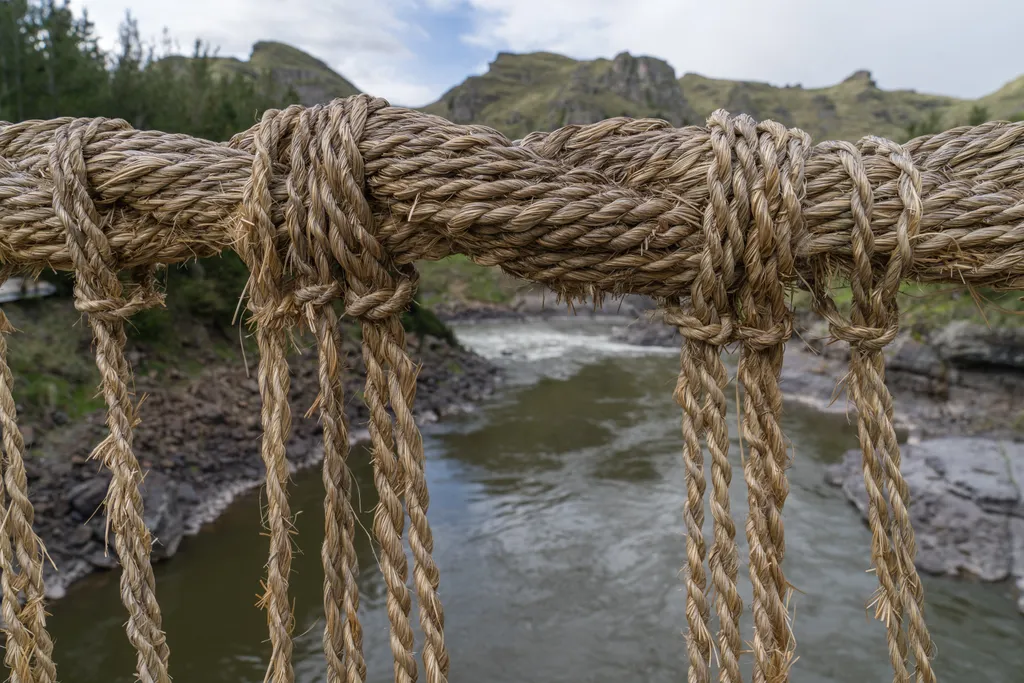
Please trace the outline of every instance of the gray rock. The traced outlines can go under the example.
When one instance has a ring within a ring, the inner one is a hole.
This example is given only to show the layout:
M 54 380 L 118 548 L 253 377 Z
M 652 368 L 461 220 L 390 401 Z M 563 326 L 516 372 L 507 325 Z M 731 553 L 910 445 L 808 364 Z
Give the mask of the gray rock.
M 105 499 L 110 481 L 110 474 L 99 474 L 76 485 L 68 493 L 68 499 L 73 510 L 87 519 L 98 511 Z
M 200 502 L 199 496 L 193 485 L 186 482 L 183 482 L 178 484 L 178 495 L 179 501 L 185 505 L 194 505 Z
M 965 321 L 953 321 L 934 336 L 931 342 L 939 356 L 960 367 L 994 366 L 1024 371 L 1024 330 L 1008 327 L 992 329 Z
M 1024 520 L 1018 517 L 1010 518 L 1010 532 L 1012 543 L 1012 573 L 1018 593 L 1018 609 L 1024 614 Z
M 902 470 L 911 494 L 910 513 L 918 544 L 917 566 L 924 572 L 945 575 L 971 575 L 986 581 L 1001 581 L 1013 576 L 1024 590 L 1024 520 L 1021 489 L 1016 474 L 1024 470 L 1024 443 L 979 438 L 941 438 L 902 447 Z M 860 450 L 847 452 L 841 462 L 829 468 L 825 481 L 841 488 L 848 499 L 867 517 L 867 498 L 864 488 Z
M 141 489 L 143 496 L 145 522 L 153 538 L 152 556 L 155 561 L 171 557 L 176 553 L 184 534 L 185 521 L 179 501 L 178 483 L 155 470 L 147 473 Z
M 938 379 L 945 379 L 946 375 L 945 363 L 934 347 L 925 344 L 908 335 L 901 335 L 893 343 L 888 351 L 887 368 L 894 371 L 899 371 L 922 375 Z
M 654 346 L 677 347 L 681 344 L 681 337 L 677 328 L 661 323 L 650 323 L 639 321 L 618 329 L 611 335 L 613 341 L 640 346 Z

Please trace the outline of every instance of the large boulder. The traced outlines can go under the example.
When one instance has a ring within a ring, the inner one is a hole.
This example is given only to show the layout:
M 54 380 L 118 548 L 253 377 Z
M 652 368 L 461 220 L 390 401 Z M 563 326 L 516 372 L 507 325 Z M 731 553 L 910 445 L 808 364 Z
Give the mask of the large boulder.
M 974 438 L 951 437 L 923 441 L 902 447 L 902 470 L 910 491 L 911 501 L 910 511 L 918 546 L 917 566 L 923 571 L 933 574 L 957 576 L 970 575 L 985 581 L 1015 580 L 1024 594 L 1024 495 L 1020 486 L 1024 479 L 1024 444 L 1015 441 Z M 839 487 L 867 519 L 867 502 L 861 465 L 861 450 L 854 450 L 845 454 L 842 461 L 828 469 L 828 482 Z M 1023 597 L 1017 605 L 1024 611 Z

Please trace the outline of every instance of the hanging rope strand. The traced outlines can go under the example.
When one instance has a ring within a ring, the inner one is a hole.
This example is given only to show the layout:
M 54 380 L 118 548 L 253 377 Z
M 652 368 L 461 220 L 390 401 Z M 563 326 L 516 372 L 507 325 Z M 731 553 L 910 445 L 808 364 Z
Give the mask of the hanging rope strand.
M 872 225 L 873 194 L 859 151 L 847 142 L 833 145 L 856 188 L 850 207 L 857 223 L 853 244 L 856 266 L 850 280 L 853 303 L 850 321 L 843 320 L 824 288 L 830 274 L 826 271 L 815 276 L 815 306 L 829 322 L 833 335 L 850 343 L 851 397 L 857 406 L 858 428 L 863 454 L 864 478 L 869 497 L 869 522 L 872 532 L 872 558 L 881 588 L 875 599 L 876 617 L 886 623 L 890 656 L 897 681 L 936 681 L 930 662 L 933 647 L 923 617 L 923 593 L 914 560 L 916 545 L 907 507 L 909 495 L 907 485 L 900 471 L 899 448 L 894 429 L 892 399 L 884 381 L 884 348 L 898 333 L 898 289 L 914 261 L 913 243 L 919 231 L 922 211 L 920 174 L 902 146 L 875 138 L 867 144 L 887 153 L 889 162 L 898 169 L 898 195 L 903 207 L 896 225 L 896 245 L 884 270 L 876 275 L 872 265 L 877 240 Z M 916 669 L 913 675 L 907 666 L 909 655 L 913 653 Z M 904 616 L 909 617 L 909 641 L 904 629 Z
M 266 470 L 265 486 L 270 545 L 266 576 L 259 604 L 266 610 L 271 647 L 267 678 L 272 683 L 293 683 L 292 643 L 293 618 L 289 596 L 289 583 L 292 555 L 291 536 L 293 528 L 287 490 L 289 472 L 285 446 L 291 427 L 291 413 L 289 401 L 290 375 L 286 358 L 288 317 L 281 285 L 284 267 L 278 255 L 275 228 L 272 218 L 272 200 L 269 189 L 285 123 L 275 112 L 266 112 L 255 140 L 250 182 L 246 185 L 241 220 L 242 254 L 251 272 L 249 291 L 259 353 L 258 382 L 262 404 L 261 416 L 262 428 L 261 454 Z
M 125 299 L 109 242 L 102 226 L 104 222 L 89 195 L 84 149 L 91 139 L 103 133 L 128 128 L 123 121 L 76 119 L 57 128 L 49 154 L 49 170 L 54 183 L 54 211 L 64 226 L 67 246 L 76 270 L 75 294 L 77 310 L 87 313 L 96 346 L 96 363 L 100 372 L 102 392 L 107 406 L 108 437 L 92 452 L 113 473 L 106 501 L 108 528 L 113 530 L 115 548 L 122 567 L 121 597 L 129 613 L 126 634 L 137 651 L 137 675 L 143 683 L 168 683 L 169 651 L 163 631 L 150 558 L 152 540 L 144 521 L 140 487 L 143 476 L 133 450 L 133 429 L 138 421 L 129 388 L 130 371 L 123 351 L 127 342 L 123 321 L 134 313 L 163 301 L 146 282 Z
M 133 452 L 134 406 L 124 322 L 133 313 L 160 303 L 152 268 L 236 247 L 251 270 L 250 305 L 256 323 L 270 535 L 265 597 L 272 652 L 267 674 L 273 683 L 292 683 L 291 526 L 285 445 L 290 427 L 287 333 L 303 321 L 316 337 L 325 438 L 325 651 L 331 683 L 365 683 L 354 536 L 340 372 L 338 320 L 329 305 L 339 299 L 361 327 L 374 475 L 381 501 L 374 520 L 386 590 L 396 682 L 417 680 L 404 536 L 407 511 L 426 680 L 443 683 L 449 674 L 421 436 L 412 416 L 417 370 L 406 352 L 400 318 L 416 290 L 415 261 L 458 254 L 572 296 L 633 293 L 665 301 L 665 318 L 685 335 L 675 399 L 682 407 L 686 481 L 688 650 L 691 680 L 708 681 L 718 648 L 720 682 L 738 682 L 740 649 L 735 526 L 729 507 L 730 482 L 722 346 L 740 341 L 741 433 L 749 449 L 743 472 L 747 486 L 755 682 L 785 682 L 794 656 L 784 564 L 788 453 L 780 422 L 779 372 L 792 321 L 782 295 L 793 282 L 810 288 L 835 337 L 850 342 L 850 395 L 856 405 L 878 590 L 875 614 L 886 623 L 895 681 L 935 681 L 910 515 L 881 352 L 898 332 L 898 283 L 909 280 L 1009 287 L 1024 284 L 1024 235 L 1019 228 L 1024 191 L 1024 124 L 990 123 L 918 138 L 902 146 L 879 138 L 814 146 L 802 132 L 717 111 L 705 127 L 672 128 L 666 121 L 617 119 L 509 140 L 490 128 L 458 125 L 361 95 L 324 106 L 268 112 L 258 125 L 223 144 L 132 129 L 124 122 L 73 118 L 0 125 L 0 261 L 12 272 L 52 268 L 76 272 L 76 308 L 89 316 L 110 434 L 93 453 L 112 472 L 106 515 L 122 570 L 121 591 L 142 683 L 168 683 L 168 651 L 161 624 L 141 492 L 143 473 Z M 52 683 L 54 675 L 41 596 L 41 550 L 30 534 L 32 523 L 7 369 L 0 368 L 5 520 L 0 559 L 9 644 L 5 657 L 15 679 Z M 826 294 L 831 282 L 847 276 L 852 284 L 853 310 L 845 321 Z M 713 541 L 709 551 L 703 532 L 707 487 L 703 447 L 711 454 Z M 720 627 L 715 643 L 710 635 L 710 590 Z M 117 273 L 140 268 L 143 277 L 127 287 Z
M 15 331 L 4 313 L 0 310 L 0 425 L 3 442 L 3 487 L 0 491 L 0 509 L 4 510 L 4 529 L 0 536 L 0 580 L 3 596 L 3 616 L 7 635 L 5 661 L 11 672 L 11 683 L 55 683 L 56 669 L 52 659 L 52 641 L 45 624 L 42 543 L 33 530 L 34 510 L 29 498 L 24 460 L 24 440 L 17 423 L 17 410 L 13 395 L 14 378 L 7 361 L 7 334 Z

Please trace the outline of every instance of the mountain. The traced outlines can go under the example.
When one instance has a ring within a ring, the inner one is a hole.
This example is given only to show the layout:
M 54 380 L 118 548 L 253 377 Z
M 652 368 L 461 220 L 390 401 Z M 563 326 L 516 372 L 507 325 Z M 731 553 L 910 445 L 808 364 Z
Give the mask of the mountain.
M 290 45 L 272 41 L 255 42 L 248 62 L 234 58 L 210 57 L 212 73 L 232 76 L 239 72 L 254 79 L 268 75 L 279 86 L 286 91 L 289 87 L 298 95 L 299 103 L 307 106 L 357 94 L 359 89 L 320 60 Z M 177 60 L 186 60 L 181 57 L 171 57 Z
M 583 61 L 548 52 L 517 54 L 501 52 L 482 75 L 471 76 L 422 109 L 455 122 L 488 125 L 515 139 L 535 130 L 550 130 L 568 124 L 586 124 L 617 116 L 663 118 L 676 125 L 703 124 L 710 113 L 720 107 L 734 114 L 745 113 L 759 120 L 771 119 L 806 130 L 817 141 L 828 139 L 856 140 L 865 135 L 881 135 L 898 141 L 908 139 L 911 127 L 918 134 L 961 125 L 976 119 L 1017 119 L 1024 113 L 1024 75 L 976 101 L 906 90 L 882 90 L 867 69 L 857 71 L 838 84 L 820 88 L 718 79 L 688 72 L 678 79 L 674 68 L 662 59 L 623 52 L 613 58 Z M 256 42 L 248 62 L 232 58 L 213 58 L 213 69 L 225 74 L 240 72 L 255 78 L 269 74 L 278 84 L 296 91 L 302 104 L 309 105 L 359 93 L 359 89 L 320 60 L 284 43 Z
M 855 140 L 868 134 L 906 140 L 910 126 L 950 128 L 968 122 L 974 114 L 1002 120 L 1024 113 L 1024 76 L 980 100 L 968 100 L 907 90 L 892 91 L 880 89 L 869 71 L 859 70 L 838 84 L 822 88 L 804 88 L 799 85 L 777 86 L 761 82 L 714 79 L 690 72 L 677 79 L 673 68 L 663 60 L 621 53 L 611 60 L 580 61 L 550 53 L 514 54 L 500 53 L 484 74 L 470 77 L 424 109 L 459 123 L 479 123 L 494 127 L 515 139 L 532 130 L 548 130 L 570 123 L 592 123 L 611 116 L 654 117 L 667 119 L 674 124 L 702 124 L 714 109 L 723 108 L 734 114 L 745 113 L 757 119 L 773 119 L 808 131 L 815 140 L 834 139 Z M 987 111 L 971 114 L 974 107 L 982 107 Z
M 469 78 L 443 95 L 439 101 L 426 107 L 427 112 L 437 114 L 457 123 L 474 123 L 492 126 L 513 137 L 520 137 L 534 130 L 549 130 L 571 123 L 590 123 L 619 115 L 662 118 L 678 125 L 697 120 L 697 114 L 690 106 L 676 78 L 674 69 L 665 61 L 650 57 L 635 57 L 623 52 L 611 60 L 578 61 L 556 54 L 542 52 L 520 55 L 500 52 L 486 74 Z
M 870 72 L 861 69 L 838 84 L 823 88 L 805 89 L 798 85 L 777 86 L 758 82 L 713 79 L 695 74 L 686 74 L 678 81 L 684 96 L 704 118 L 718 107 L 735 114 L 746 113 L 757 119 L 769 119 L 804 129 L 817 141 L 828 139 L 855 140 L 870 134 L 900 140 L 907 137 L 906 130 L 913 122 L 927 120 L 935 111 L 940 118 L 956 107 L 964 108 L 964 119 L 971 106 L 956 98 L 918 93 L 914 91 L 888 91 L 878 88 Z M 1020 101 L 1024 107 L 1024 96 Z

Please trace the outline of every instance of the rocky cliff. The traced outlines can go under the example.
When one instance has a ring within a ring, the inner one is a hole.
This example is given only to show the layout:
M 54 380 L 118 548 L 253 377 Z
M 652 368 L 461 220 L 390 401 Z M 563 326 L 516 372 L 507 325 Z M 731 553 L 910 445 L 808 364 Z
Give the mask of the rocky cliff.
M 928 125 L 949 128 L 970 122 L 974 108 L 988 119 L 1013 119 L 1024 115 L 1024 75 L 977 101 L 905 90 L 893 91 L 880 89 L 870 71 L 860 69 L 836 85 L 820 88 L 718 79 L 687 72 L 679 78 L 673 66 L 661 59 L 622 52 L 611 59 L 583 61 L 548 52 L 517 54 L 499 53 L 484 74 L 469 77 L 423 109 L 458 123 L 473 123 L 491 126 L 515 139 L 535 130 L 551 130 L 567 124 L 586 124 L 617 116 L 662 118 L 676 125 L 703 124 L 710 113 L 719 107 L 734 113 L 746 113 L 757 119 L 771 119 L 809 131 L 815 140 L 834 139 L 856 140 L 867 134 L 905 140 L 911 126 L 927 121 Z M 268 74 L 279 85 L 294 90 L 301 104 L 309 105 L 355 94 L 360 90 L 322 61 L 289 45 L 264 40 L 255 44 L 249 60 L 216 59 L 216 68 L 226 73 L 242 72 L 255 77 Z
M 651 57 L 636 57 L 623 52 L 611 60 L 579 61 L 551 53 L 515 54 L 499 53 L 486 74 L 472 77 L 447 92 L 426 110 L 458 123 L 477 123 L 492 126 L 516 138 L 534 130 L 550 130 L 567 124 L 590 123 L 617 116 L 650 117 L 663 118 L 677 125 L 696 122 L 700 119 L 689 106 L 672 67 L 665 61 Z
M 268 76 L 283 91 L 292 90 L 298 97 L 298 103 L 308 106 L 358 94 L 359 90 L 349 81 L 337 73 L 322 61 L 298 49 L 283 43 L 271 41 L 260 41 L 255 44 L 248 62 L 232 58 L 212 58 L 214 71 L 227 75 L 240 73 L 255 79 Z

